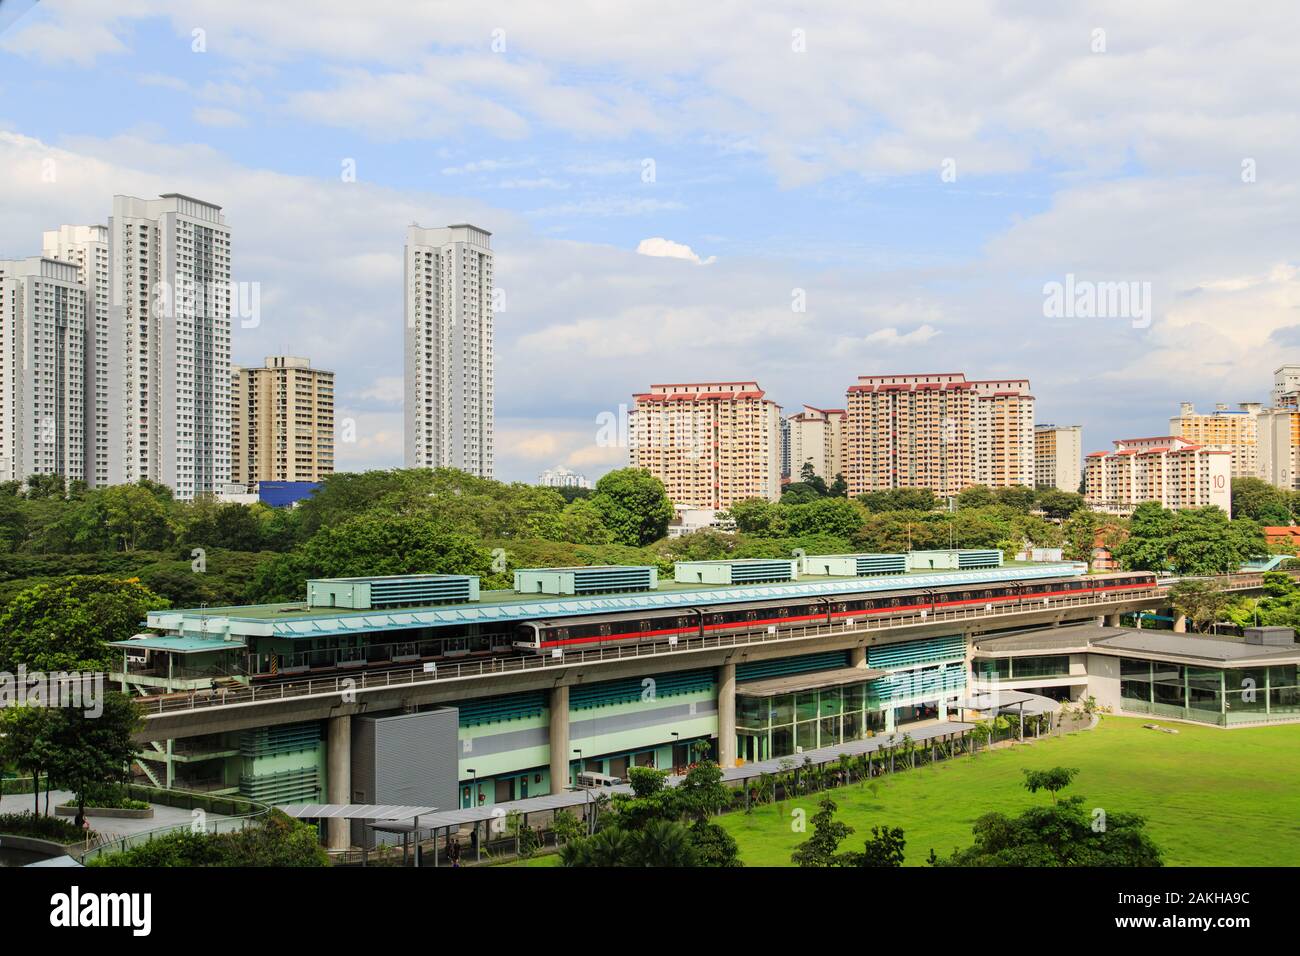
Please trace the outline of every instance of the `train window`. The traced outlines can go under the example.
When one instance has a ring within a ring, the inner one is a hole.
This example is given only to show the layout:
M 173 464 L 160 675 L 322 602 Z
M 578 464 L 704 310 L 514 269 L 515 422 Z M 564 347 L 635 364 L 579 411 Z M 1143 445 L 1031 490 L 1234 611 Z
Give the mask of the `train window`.
M 556 640 L 566 640 L 569 636 L 569 629 L 566 627 L 555 628 L 553 633 Z
M 647 632 L 652 630 L 652 623 L 646 619 L 642 621 L 638 622 L 638 629 L 643 632 Z
M 612 632 L 611 624 L 601 624 L 599 627 L 599 632 L 600 636 L 610 636 Z

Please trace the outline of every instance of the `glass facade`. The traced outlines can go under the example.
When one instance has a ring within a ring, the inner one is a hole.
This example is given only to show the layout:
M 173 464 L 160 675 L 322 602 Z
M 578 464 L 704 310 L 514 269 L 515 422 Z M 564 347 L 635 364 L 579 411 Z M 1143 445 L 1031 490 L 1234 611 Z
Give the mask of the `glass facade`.
M 972 665 L 977 676 L 982 682 L 1005 681 L 1070 676 L 1070 655 L 1052 655 L 1013 658 L 1007 657 L 975 660 Z
M 1123 658 L 1120 663 L 1120 693 L 1123 710 L 1225 725 L 1249 722 L 1295 719 L 1300 713 L 1300 676 L 1295 665 L 1222 669 L 1178 665 L 1161 662 Z
M 796 754 L 797 747 L 806 751 L 859 739 L 885 729 L 885 715 L 868 692 L 868 682 L 766 697 L 737 696 L 736 711 L 738 746 L 736 755 L 747 763 Z

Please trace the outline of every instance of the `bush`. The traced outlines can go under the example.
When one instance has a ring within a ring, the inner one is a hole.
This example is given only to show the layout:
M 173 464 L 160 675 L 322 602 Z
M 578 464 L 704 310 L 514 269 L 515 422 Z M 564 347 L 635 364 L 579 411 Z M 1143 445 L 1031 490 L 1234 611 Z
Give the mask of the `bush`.
M 150 808 L 150 803 L 131 798 L 125 787 L 109 785 L 104 785 L 88 789 L 85 798 L 85 807 L 89 809 L 113 809 L 146 810 Z M 74 807 L 78 805 L 74 798 L 61 805 L 67 807 Z
M 50 840 L 66 844 L 77 842 L 86 838 L 86 832 L 71 822 L 64 819 L 45 816 L 36 816 L 28 812 L 22 813 L 0 814 L 0 833 Z

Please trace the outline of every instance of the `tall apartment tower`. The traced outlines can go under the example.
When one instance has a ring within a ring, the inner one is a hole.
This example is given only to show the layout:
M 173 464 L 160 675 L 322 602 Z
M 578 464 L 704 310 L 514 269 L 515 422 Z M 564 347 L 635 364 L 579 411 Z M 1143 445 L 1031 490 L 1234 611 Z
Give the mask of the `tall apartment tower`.
M 493 259 L 489 232 L 467 223 L 440 228 L 409 227 L 404 255 L 405 377 L 405 460 L 408 467 L 454 467 L 481 477 L 493 476 Z
M 231 481 L 251 489 L 260 481 L 319 481 L 334 471 L 334 372 L 311 368 L 309 359 L 290 356 L 267 356 L 263 367 L 232 367 Z
M 1294 490 L 1300 489 L 1300 410 L 1295 405 L 1278 407 L 1261 410 L 1257 420 L 1258 434 L 1257 477 L 1278 487 Z
M 1035 426 L 1034 437 L 1035 483 L 1038 488 L 1050 488 L 1075 493 L 1079 492 L 1082 478 L 1082 427 L 1077 425 L 1063 426 L 1043 424 Z
M 1271 405 L 1276 408 L 1281 407 L 1296 408 L 1300 403 L 1300 365 L 1285 365 L 1276 369 L 1274 373 L 1274 386 L 1271 396 Z
M 1231 453 L 1224 449 L 1213 449 L 1190 442 L 1179 436 L 1164 436 L 1114 441 L 1114 451 L 1091 453 L 1087 459 L 1085 500 L 1091 509 L 1126 514 L 1144 501 L 1157 501 L 1165 508 L 1173 510 L 1216 506 L 1231 515 Z
M 631 465 L 650 471 L 664 483 L 669 499 L 679 508 L 720 510 L 746 498 L 778 499 L 780 492 L 780 407 L 768 399 L 755 381 L 652 385 L 649 392 L 634 395 L 634 406 L 630 413 Z
M 60 474 L 68 481 L 84 480 L 85 447 L 84 406 L 84 348 L 86 287 L 82 283 L 77 265 L 40 256 L 26 259 L 0 262 L 0 481 L 23 481 L 35 474 Z
M 152 200 L 116 195 L 109 224 L 110 283 L 109 350 L 120 349 L 125 357 L 121 378 L 123 419 L 120 428 L 110 427 L 108 481 L 115 484 L 147 478 L 167 485 L 181 501 L 213 492 L 230 482 L 231 233 L 218 206 L 173 192 Z
M 43 256 L 75 264 L 78 270 L 79 280 L 85 287 L 84 370 L 84 480 L 92 487 L 103 487 L 109 483 L 110 432 L 122 430 L 122 418 L 120 381 L 125 354 L 123 348 L 111 348 L 109 336 L 109 299 L 110 295 L 108 229 L 105 225 L 64 225 L 43 233 Z
M 967 381 L 962 373 L 864 376 L 847 393 L 843 467 L 851 496 L 899 487 L 926 487 L 939 496 L 954 495 L 976 483 L 998 487 L 1035 484 L 1034 433 L 1034 398 L 1025 379 Z
M 1197 413 L 1192 403 L 1183 402 L 1180 406 L 1179 414 L 1170 418 L 1170 435 L 1182 437 L 1190 443 L 1221 451 L 1231 451 L 1231 477 L 1256 477 L 1258 471 L 1259 416 L 1263 406 L 1259 403 L 1241 403 L 1236 410 L 1229 409 L 1228 404 L 1218 404 L 1212 413 Z
M 804 405 L 802 411 L 785 418 L 789 436 L 788 455 L 789 474 L 792 481 L 799 481 L 805 464 L 811 464 L 814 473 L 829 484 L 843 471 L 841 458 L 842 454 L 844 423 L 848 415 L 844 409 L 822 409 Z

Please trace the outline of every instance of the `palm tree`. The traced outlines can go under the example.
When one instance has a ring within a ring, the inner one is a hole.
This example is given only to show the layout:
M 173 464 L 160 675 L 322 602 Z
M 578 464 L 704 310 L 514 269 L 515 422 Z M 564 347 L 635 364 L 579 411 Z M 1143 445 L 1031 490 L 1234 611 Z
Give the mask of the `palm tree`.
M 635 838 L 635 846 L 640 864 L 649 867 L 694 867 L 699 860 L 689 829 L 678 821 L 658 819 L 649 822 Z
M 617 827 L 606 827 L 590 837 L 571 841 L 562 847 L 560 853 L 562 865 L 568 867 L 620 867 L 627 866 L 632 855 L 636 849 L 632 838 L 628 833 Z

